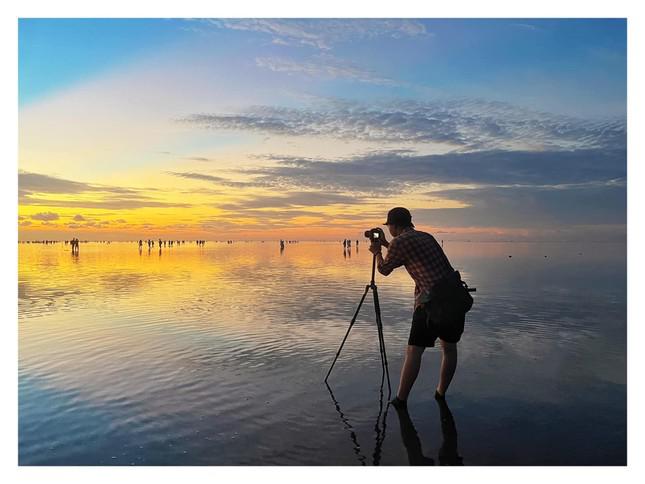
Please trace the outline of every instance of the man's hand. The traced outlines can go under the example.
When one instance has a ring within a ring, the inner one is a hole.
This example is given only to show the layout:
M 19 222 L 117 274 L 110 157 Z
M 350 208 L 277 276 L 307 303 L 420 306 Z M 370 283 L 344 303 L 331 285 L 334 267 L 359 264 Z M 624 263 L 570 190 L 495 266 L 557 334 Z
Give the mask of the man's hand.
M 372 242 L 369 248 L 369 251 L 375 255 L 377 255 L 381 254 L 381 243 L 377 242 Z
M 389 243 L 385 237 L 385 234 L 382 228 L 378 227 L 375 229 L 377 230 L 379 234 L 379 238 L 380 242 L 383 246 L 388 247 L 389 245 Z

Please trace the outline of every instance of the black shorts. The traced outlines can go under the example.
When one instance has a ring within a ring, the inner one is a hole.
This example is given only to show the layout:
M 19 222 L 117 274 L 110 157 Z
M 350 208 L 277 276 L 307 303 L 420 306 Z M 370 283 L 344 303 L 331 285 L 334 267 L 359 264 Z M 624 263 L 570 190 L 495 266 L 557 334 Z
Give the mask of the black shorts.
M 460 318 L 447 324 L 439 325 L 432 321 L 428 315 L 425 306 L 418 306 L 415 310 L 413 315 L 411 329 L 408 341 L 408 345 L 427 347 L 434 347 L 436 338 L 439 337 L 441 340 L 452 343 L 458 343 L 464 330 L 465 314 Z

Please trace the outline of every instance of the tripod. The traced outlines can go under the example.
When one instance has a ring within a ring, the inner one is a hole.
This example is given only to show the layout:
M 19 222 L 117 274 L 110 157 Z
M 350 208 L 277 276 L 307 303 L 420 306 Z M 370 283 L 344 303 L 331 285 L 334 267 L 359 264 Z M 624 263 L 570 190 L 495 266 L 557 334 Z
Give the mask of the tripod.
M 385 378 L 387 375 L 388 393 L 388 401 L 391 395 L 391 388 L 385 346 L 378 293 L 374 278 L 376 266 L 376 254 L 373 254 L 371 278 L 370 284 L 366 285 L 364 293 L 360 301 L 346 333 L 324 381 L 326 383 L 329 376 L 340 354 L 350 332 L 355 322 L 364 301 L 369 290 L 372 289 L 373 294 L 376 322 L 378 333 L 379 345 L 382 367 L 382 372 L 381 389 Z

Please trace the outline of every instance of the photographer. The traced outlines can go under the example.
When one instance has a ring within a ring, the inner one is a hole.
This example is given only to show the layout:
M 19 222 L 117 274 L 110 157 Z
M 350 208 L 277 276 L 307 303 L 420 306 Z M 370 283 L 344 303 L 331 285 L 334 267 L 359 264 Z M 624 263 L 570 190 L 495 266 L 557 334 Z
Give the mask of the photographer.
M 435 399 L 443 399 L 454 374 L 457 363 L 457 344 L 463 331 L 463 318 L 452 321 L 448 325 L 431 320 L 428 313 L 431 302 L 429 296 L 434 285 L 439 281 L 444 281 L 453 276 L 455 272 L 442 249 L 433 236 L 427 233 L 415 230 L 408 210 L 402 207 L 396 207 L 389 211 L 385 224 L 393 238 L 389 243 L 382 229 L 373 229 L 379 232 L 379 238 L 373 239 L 369 249 L 376 257 L 378 271 L 385 276 L 389 275 L 394 269 L 403 265 L 416 284 L 415 291 L 415 308 L 397 395 L 391 402 L 396 408 L 406 408 L 408 396 L 420 369 L 422 355 L 426 347 L 434 347 L 436 338 L 440 339 L 442 350 L 440 378 L 435 394 Z M 388 249 L 385 260 L 381 253 L 381 245 Z

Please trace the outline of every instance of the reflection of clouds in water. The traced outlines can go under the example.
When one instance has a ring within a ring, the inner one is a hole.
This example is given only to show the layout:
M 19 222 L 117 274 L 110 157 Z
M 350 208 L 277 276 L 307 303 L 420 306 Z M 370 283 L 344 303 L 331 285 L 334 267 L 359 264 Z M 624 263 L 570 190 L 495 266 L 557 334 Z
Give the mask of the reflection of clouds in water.
M 51 313 L 60 310 L 68 311 L 75 305 L 74 300 L 81 294 L 80 290 L 69 287 L 43 287 L 21 280 L 18 284 L 18 309 L 19 317 L 35 317 L 42 314 Z
M 58 391 L 77 390 L 80 398 L 99 406 L 114 402 L 137 409 L 135 415 L 113 423 L 115 430 L 137 425 L 153 439 L 160 439 L 159 432 L 179 436 L 198 428 L 218 447 L 236 431 L 240 442 L 203 461 L 236 462 L 294 462 L 288 440 L 296 435 L 304 442 L 296 452 L 300 462 L 320 463 L 320 442 L 311 442 L 309 435 L 320 435 L 320 406 L 329 396 L 317 393 L 370 276 L 371 254 L 365 250 L 345 260 L 339 243 L 290 245 L 281 256 L 277 244 L 211 244 L 202 249 L 183 247 L 164 251 L 162 259 L 139 256 L 136 244 L 85 244 L 76 264 L 66 251 L 46 253 L 59 264 L 47 273 L 38 270 L 39 246 L 22 249 L 19 270 L 20 358 L 21 376 L 38 376 Z M 625 389 L 625 299 L 620 260 L 615 251 L 604 256 L 598 251 L 582 261 L 569 257 L 570 247 L 550 251 L 544 260 L 543 247 L 519 250 L 511 263 L 504 254 L 519 247 L 484 247 L 485 255 L 476 257 L 477 245 L 446 243 L 448 254 L 470 284 L 478 288 L 460 347 L 460 362 L 453 388 L 455 398 L 503 398 L 533 404 L 597 401 L 596 393 L 611 386 Z M 380 378 L 380 363 L 372 300 L 366 301 L 333 373 L 340 398 L 355 406 L 356 415 L 371 415 L 357 421 L 357 428 L 372 428 L 372 394 Z M 391 376 L 398 371 L 410 326 L 414 285 L 402 268 L 387 278 L 377 277 Z M 433 385 L 440 353 L 433 349 L 424 356 L 425 371 L 420 377 L 419 398 Z M 265 443 L 245 455 L 242 434 Z M 332 449 L 342 437 L 331 431 L 324 435 Z M 294 415 L 291 429 L 285 430 L 285 415 Z M 337 416 L 331 407 L 328 421 L 337 426 Z M 30 309 L 27 301 L 42 301 Z M 344 463 L 340 450 L 334 455 Z
M 113 293 L 126 292 L 135 289 L 142 289 L 145 284 L 153 282 L 144 273 L 128 273 L 112 272 L 110 273 L 103 273 L 99 279 L 104 290 L 108 290 Z

